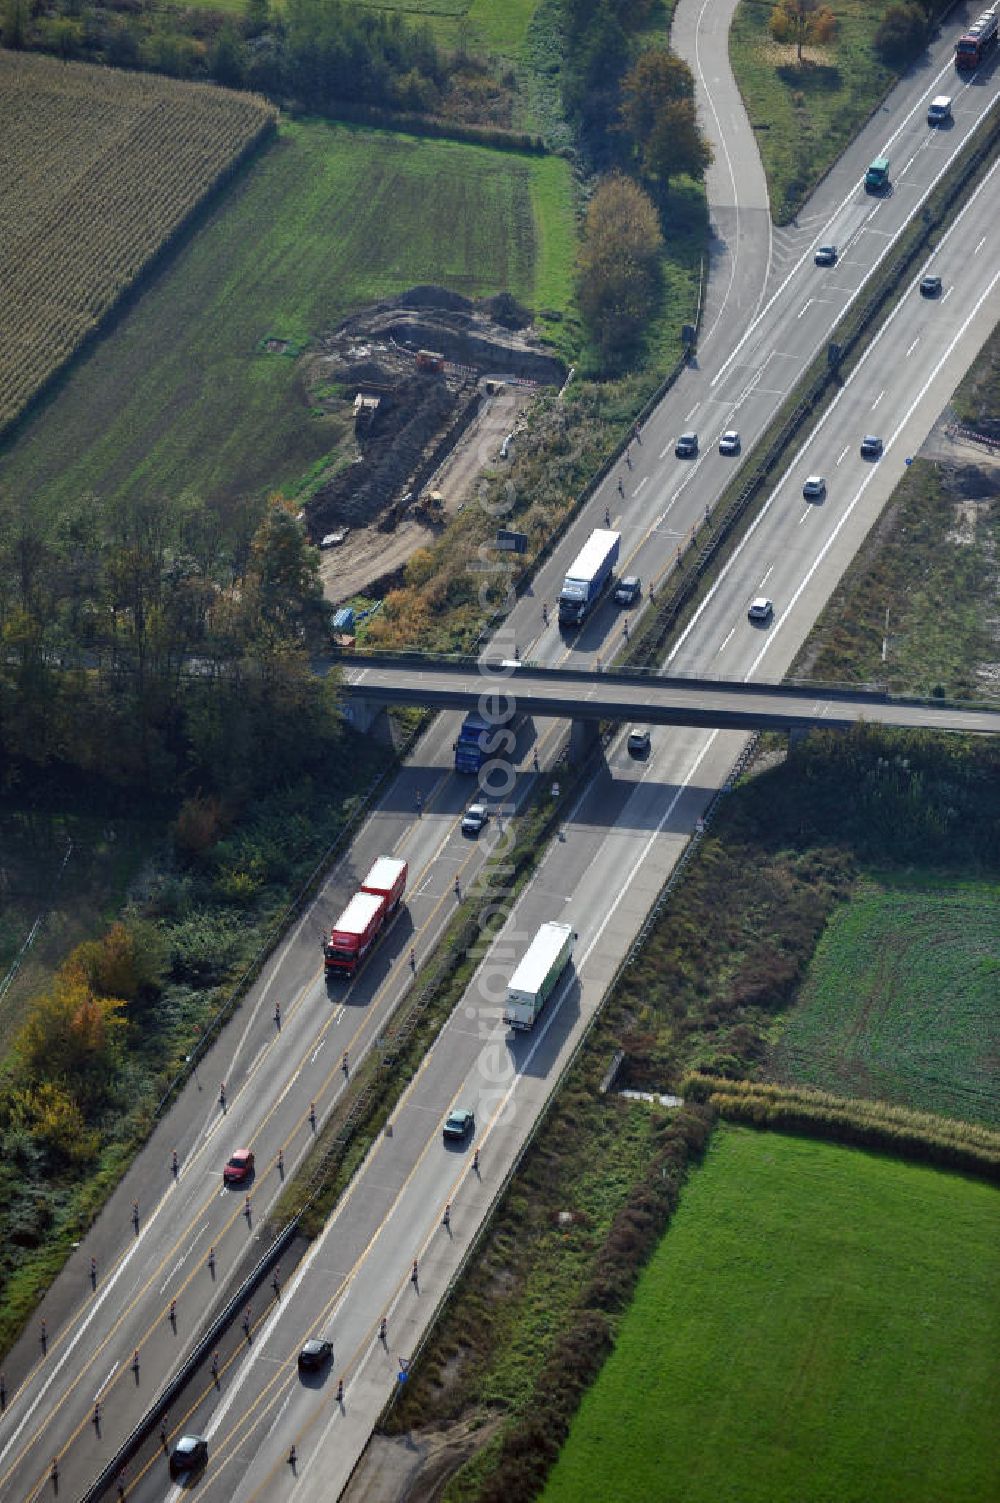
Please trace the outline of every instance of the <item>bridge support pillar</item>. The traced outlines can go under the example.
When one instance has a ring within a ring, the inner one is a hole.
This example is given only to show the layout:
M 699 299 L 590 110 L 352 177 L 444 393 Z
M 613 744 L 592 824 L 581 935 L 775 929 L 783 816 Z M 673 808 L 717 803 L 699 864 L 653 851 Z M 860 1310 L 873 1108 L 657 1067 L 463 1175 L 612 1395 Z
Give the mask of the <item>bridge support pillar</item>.
M 389 746 L 393 746 L 392 728 L 386 704 L 375 700 L 352 698 L 345 702 L 345 717 L 355 730 Z
M 597 720 L 572 720 L 568 745 L 568 758 L 570 765 L 579 766 L 586 761 L 600 741 L 600 725 Z

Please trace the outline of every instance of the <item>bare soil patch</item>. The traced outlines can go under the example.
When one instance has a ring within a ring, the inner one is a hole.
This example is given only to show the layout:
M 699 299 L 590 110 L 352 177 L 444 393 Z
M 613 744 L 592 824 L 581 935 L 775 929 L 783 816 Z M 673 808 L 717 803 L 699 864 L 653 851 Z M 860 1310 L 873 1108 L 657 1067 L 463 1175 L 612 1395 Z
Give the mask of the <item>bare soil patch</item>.
M 306 525 L 315 542 L 342 525 L 353 529 L 345 544 L 329 553 L 323 567 L 326 594 L 333 603 L 347 600 L 400 569 L 415 550 L 433 539 L 449 517 L 469 501 L 484 468 L 502 461 L 505 441 L 515 434 L 519 417 L 539 385 L 560 382 L 565 374 L 562 363 L 544 350 L 531 330 L 527 315 L 506 295 L 477 304 L 439 288 L 422 287 L 352 317 L 322 341 L 307 365 L 306 381 L 312 404 L 330 412 L 354 410 L 355 457 L 321 482 L 305 508 Z
M 373 1437 L 344 1495 L 344 1503 L 435 1503 L 454 1472 L 490 1439 L 501 1422 L 499 1418 L 493 1422 L 462 1421 L 443 1429 L 411 1432 L 401 1437 L 390 1437 L 378 1434 Z

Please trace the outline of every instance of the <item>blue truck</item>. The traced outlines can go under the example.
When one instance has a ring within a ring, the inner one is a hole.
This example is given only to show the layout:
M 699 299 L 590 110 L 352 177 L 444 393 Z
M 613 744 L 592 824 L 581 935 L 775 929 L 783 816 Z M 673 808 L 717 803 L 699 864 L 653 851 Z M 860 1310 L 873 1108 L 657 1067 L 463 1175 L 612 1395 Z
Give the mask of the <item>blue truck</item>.
M 504 696 L 497 696 L 497 710 L 488 717 L 477 711 L 472 711 L 465 717 L 454 746 L 456 772 L 478 774 L 484 763 L 497 755 L 513 756 L 517 729 L 524 716 L 516 711 L 513 700 Z
M 559 599 L 559 620 L 561 625 L 575 627 L 581 625 L 610 580 L 619 555 L 620 533 L 605 529 L 595 529 L 567 573 Z

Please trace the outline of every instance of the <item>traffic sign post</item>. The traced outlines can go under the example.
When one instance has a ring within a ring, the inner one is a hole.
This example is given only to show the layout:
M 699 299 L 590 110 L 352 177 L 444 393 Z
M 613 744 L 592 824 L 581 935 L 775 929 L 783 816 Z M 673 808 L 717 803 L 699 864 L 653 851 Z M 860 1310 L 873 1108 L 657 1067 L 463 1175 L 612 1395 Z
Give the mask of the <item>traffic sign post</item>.
M 495 546 L 502 551 L 509 551 L 519 554 L 526 554 L 528 545 L 528 538 L 527 534 L 508 529 L 500 528 L 497 533 Z

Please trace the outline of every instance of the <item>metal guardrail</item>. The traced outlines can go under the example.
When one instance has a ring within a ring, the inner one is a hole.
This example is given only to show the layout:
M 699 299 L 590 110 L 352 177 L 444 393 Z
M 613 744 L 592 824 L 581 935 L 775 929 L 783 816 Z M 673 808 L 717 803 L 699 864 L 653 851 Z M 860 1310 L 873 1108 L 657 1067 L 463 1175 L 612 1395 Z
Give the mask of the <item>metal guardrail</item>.
M 261 972 L 275 946 L 296 917 L 301 914 L 318 890 L 333 864 L 355 837 L 385 784 L 398 774 L 398 765 L 391 764 L 371 782 L 358 801 L 348 820 L 315 865 L 292 900 L 273 924 L 266 938 L 239 978 L 232 986 L 225 1000 L 186 1059 L 184 1067 L 169 1084 L 153 1111 L 151 1119 L 155 1122 L 190 1077 L 195 1068 Z M 400 749 L 401 754 L 407 753 L 424 729 L 422 725 L 405 737 Z
M 782 461 L 787 448 L 838 378 L 837 371 L 825 365 L 785 419 L 766 449 L 753 475 L 732 501 L 718 521 L 708 521 L 691 543 L 697 554 L 689 567 L 679 558 L 675 569 L 685 571 L 669 597 L 659 606 L 654 622 L 638 639 L 631 662 L 637 665 L 651 665 L 728 538 Z M 861 308 L 848 314 L 844 330 L 835 333 L 841 351 L 838 366 L 850 357 L 874 320 L 879 317 L 925 250 L 928 237 L 943 224 L 972 179 L 995 152 L 1000 141 L 1000 109 L 995 109 L 986 137 L 968 157 L 960 171 L 941 190 L 932 213 L 927 205 L 922 212 L 924 235 L 916 236 L 882 277 L 875 290 Z
M 554 1083 L 546 1101 L 517 1152 L 466 1247 L 455 1271 L 449 1280 L 413 1350 L 410 1362 L 411 1369 L 416 1365 L 434 1331 L 441 1314 L 450 1302 L 491 1226 L 494 1216 L 528 1151 L 533 1145 L 555 1102 L 564 1083 L 577 1061 L 596 1021 L 627 969 L 633 965 L 652 925 L 660 915 L 687 869 L 722 801 L 756 753 L 760 738 L 752 735 L 737 758 L 726 781 L 710 802 L 702 822 L 702 828 L 694 833 L 664 884 L 637 938 L 617 967 L 603 994 L 601 1001 L 587 1020 L 580 1035 Z M 398 1400 L 399 1388 L 390 1394 L 376 1422 L 376 1429 L 383 1426 Z M 361 1460 L 360 1456 L 351 1475 L 355 1473 Z
M 309 1180 L 310 1198 L 318 1193 L 321 1182 L 330 1164 L 342 1156 L 358 1128 L 363 1124 L 382 1085 L 392 1073 L 426 1012 L 466 955 L 472 942 L 480 933 L 477 915 L 482 907 L 495 901 L 495 896 L 488 886 L 483 892 L 474 912 L 469 914 L 441 957 L 432 977 L 422 988 L 405 1013 L 380 1054 L 374 1075 L 352 1104 L 328 1150 L 316 1164 Z M 562 783 L 560 793 L 538 831 L 532 844 L 539 846 L 547 842 L 564 817 L 566 804 L 574 794 L 587 769 L 585 764 L 576 776 Z M 509 880 L 510 852 L 504 870 L 505 880 Z M 553 770 L 563 761 L 560 755 Z
M 298 1225 L 296 1220 L 285 1228 L 266 1251 L 198 1341 L 175 1375 L 169 1380 L 113 1457 L 81 1496 L 80 1503 L 96 1503 L 110 1489 L 122 1470 L 152 1433 L 177 1396 L 183 1391 L 240 1309 L 259 1285 L 297 1233 Z

